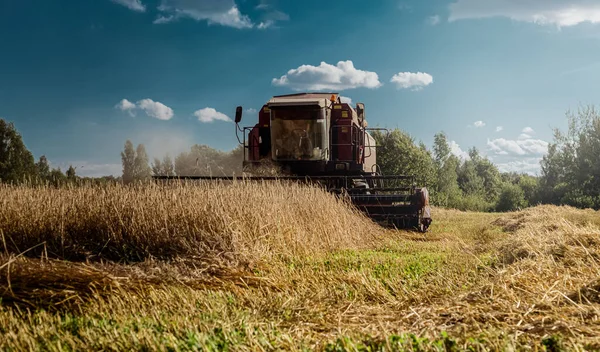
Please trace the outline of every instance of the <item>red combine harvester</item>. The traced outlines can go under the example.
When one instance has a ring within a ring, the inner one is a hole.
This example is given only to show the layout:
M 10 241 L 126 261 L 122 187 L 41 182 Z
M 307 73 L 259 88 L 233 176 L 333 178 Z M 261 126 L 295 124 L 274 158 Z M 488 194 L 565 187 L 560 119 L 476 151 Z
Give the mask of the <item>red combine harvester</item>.
M 238 138 L 245 148 L 243 166 L 246 173 L 255 174 L 266 165 L 274 165 L 286 176 L 244 176 L 243 180 L 293 180 L 315 182 L 333 193 L 350 197 L 353 204 L 375 221 L 398 228 L 412 228 L 425 232 L 431 223 L 428 192 L 426 188 L 416 186 L 413 176 L 397 175 L 382 175 L 376 161 L 376 140 L 369 134 L 366 121 L 364 104 L 358 103 L 355 108 L 343 102 L 337 93 L 302 93 L 272 97 L 258 112 L 258 122 L 255 126 L 240 128 L 238 124 L 242 118 L 242 107 L 236 108 L 236 134 L 243 131 L 243 141 Z M 192 176 L 175 178 L 200 179 L 233 179 L 233 177 L 206 177 Z

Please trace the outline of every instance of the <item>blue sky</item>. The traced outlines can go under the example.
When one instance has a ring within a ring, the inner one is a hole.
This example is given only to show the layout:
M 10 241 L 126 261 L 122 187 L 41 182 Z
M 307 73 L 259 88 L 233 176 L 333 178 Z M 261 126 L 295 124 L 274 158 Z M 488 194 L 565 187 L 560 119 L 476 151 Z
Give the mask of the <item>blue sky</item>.
M 242 124 L 251 125 L 257 120 L 251 109 L 258 109 L 273 95 L 316 90 L 337 91 L 356 102 L 364 102 L 370 126 L 400 128 L 430 146 L 435 133 L 444 130 L 452 142 L 456 155 L 474 145 L 504 170 L 536 173 L 547 142 L 552 141 L 552 127 L 566 128 L 565 112 L 584 104 L 597 104 L 600 69 L 600 2 L 593 0 L 442 0 L 421 1 L 373 0 L 315 1 L 267 0 L 24 0 L 0 2 L 0 117 L 15 123 L 36 158 L 44 153 L 52 163 L 63 167 L 74 164 L 81 175 L 121 174 L 120 152 L 126 139 L 145 144 L 151 156 L 173 155 L 196 143 L 230 151 L 237 143 L 231 118 L 238 104 L 248 109 Z

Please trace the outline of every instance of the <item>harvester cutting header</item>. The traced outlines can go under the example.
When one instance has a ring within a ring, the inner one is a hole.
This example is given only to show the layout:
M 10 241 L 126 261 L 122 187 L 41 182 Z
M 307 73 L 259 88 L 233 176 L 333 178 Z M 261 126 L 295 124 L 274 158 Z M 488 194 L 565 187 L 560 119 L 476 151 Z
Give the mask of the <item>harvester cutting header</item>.
M 431 222 L 428 191 L 415 185 L 413 176 L 397 175 L 382 175 L 376 161 L 377 146 L 367 127 L 364 104 L 358 102 L 355 108 L 342 101 L 338 93 L 302 93 L 272 97 L 258 112 L 258 123 L 252 127 L 239 128 L 243 108 L 237 106 L 235 120 L 238 139 L 245 149 L 243 164 L 245 173 L 255 174 L 266 165 L 278 167 L 285 176 L 252 176 L 243 178 L 250 180 L 281 179 L 290 180 L 305 180 L 319 183 L 333 193 L 348 195 L 353 204 L 374 220 L 401 228 L 415 228 L 421 231 L 426 231 Z M 197 177 L 182 178 L 201 179 L 231 179 L 231 177 Z M 238 132 L 244 133 L 241 140 Z

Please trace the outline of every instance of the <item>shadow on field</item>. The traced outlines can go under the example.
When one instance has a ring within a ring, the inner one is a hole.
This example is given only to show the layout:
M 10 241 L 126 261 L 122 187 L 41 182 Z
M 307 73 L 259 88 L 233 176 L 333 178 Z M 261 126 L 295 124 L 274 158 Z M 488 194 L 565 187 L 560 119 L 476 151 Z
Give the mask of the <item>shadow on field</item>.
M 41 309 L 52 311 L 72 311 L 92 300 L 96 300 L 116 294 L 123 294 L 143 296 L 146 291 L 167 286 L 178 286 L 201 290 L 208 289 L 212 290 L 229 289 L 233 286 L 245 288 L 267 287 L 272 290 L 277 290 L 276 285 L 257 277 L 250 271 L 232 267 L 206 266 L 201 269 L 196 264 L 183 262 L 171 263 L 149 261 L 138 265 L 98 264 L 77 263 L 50 259 L 12 258 L 2 254 L 0 264 L 0 304 L 22 308 Z

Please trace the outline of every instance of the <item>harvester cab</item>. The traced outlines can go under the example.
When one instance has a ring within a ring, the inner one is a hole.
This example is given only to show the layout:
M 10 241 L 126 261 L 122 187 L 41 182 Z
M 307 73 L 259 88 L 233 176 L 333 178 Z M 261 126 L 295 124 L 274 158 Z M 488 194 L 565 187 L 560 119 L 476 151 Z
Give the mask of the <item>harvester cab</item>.
M 415 228 L 425 232 L 431 223 L 428 190 L 417 187 L 412 176 L 400 175 L 382 175 L 376 162 L 377 146 L 367 127 L 364 104 L 358 103 L 355 108 L 342 100 L 338 93 L 301 93 L 273 97 L 258 111 L 258 123 L 251 127 L 238 127 L 242 117 L 242 106 L 236 109 L 236 133 L 243 132 L 243 140 L 237 137 L 245 149 L 243 165 L 245 171 L 251 174 L 267 165 L 276 165 L 285 176 L 251 176 L 250 179 L 263 179 L 268 178 L 309 180 L 325 186 L 329 191 L 349 196 L 353 204 L 374 220 L 400 228 Z

